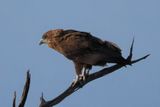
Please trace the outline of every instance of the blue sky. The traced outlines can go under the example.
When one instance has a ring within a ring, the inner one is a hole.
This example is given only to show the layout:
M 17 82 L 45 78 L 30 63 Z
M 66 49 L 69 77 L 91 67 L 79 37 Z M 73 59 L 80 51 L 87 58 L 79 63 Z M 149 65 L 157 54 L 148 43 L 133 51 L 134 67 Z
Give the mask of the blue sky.
M 35 107 L 39 105 L 41 93 L 43 92 L 46 99 L 50 99 L 58 95 L 69 86 L 74 78 L 74 68 L 72 62 L 68 60 L 61 55 L 46 46 L 39 46 L 38 43 L 43 33 L 51 29 L 61 28 L 66 29 L 75 29 L 90 32 L 94 35 L 105 40 L 109 40 L 115 42 L 122 48 L 124 58 L 128 55 L 129 48 L 133 37 L 135 37 L 134 54 L 134 58 L 138 58 L 149 53 L 152 55 L 145 60 L 135 64 L 131 67 L 123 68 L 113 73 L 95 81 L 89 84 L 82 89 L 70 96 L 56 107 L 106 107 L 104 106 L 113 107 L 160 107 L 160 74 L 159 67 L 160 61 L 159 57 L 160 53 L 159 49 L 160 33 L 160 0 L 90 0 L 0 0 L 0 105 L 4 107 L 9 107 L 12 105 L 13 93 L 16 89 L 18 99 L 21 95 L 21 92 L 23 87 L 27 70 L 30 69 L 31 75 L 32 75 L 31 86 L 26 104 L 26 107 Z M 92 72 L 102 69 L 99 67 L 94 67 Z

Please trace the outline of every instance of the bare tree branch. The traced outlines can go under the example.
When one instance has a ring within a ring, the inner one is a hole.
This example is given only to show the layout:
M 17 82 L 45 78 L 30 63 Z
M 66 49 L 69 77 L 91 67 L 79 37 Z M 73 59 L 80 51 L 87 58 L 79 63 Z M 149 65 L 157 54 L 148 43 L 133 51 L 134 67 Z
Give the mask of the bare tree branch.
M 12 107 L 16 107 L 16 90 L 14 93 L 13 103 Z
M 133 54 L 133 49 L 134 41 L 134 37 L 130 48 L 130 52 L 127 58 L 128 61 L 131 61 Z
M 43 97 L 43 96 L 42 94 L 40 106 L 38 107 L 51 107 L 55 105 L 60 103 L 62 101 L 67 97 L 73 93 L 81 88 L 88 83 L 94 80 L 102 77 L 115 71 L 123 67 L 123 66 L 130 65 L 131 65 L 140 61 L 148 57 L 150 54 L 147 55 L 138 59 L 134 60 L 131 61 L 132 57 L 132 53 L 133 49 L 134 39 L 133 40 L 130 48 L 130 52 L 128 58 L 127 56 L 127 61 L 128 59 L 129 63 L 124 65 L 125 64 L 121 65 L 117 64 L 107 68 L 105 68 L 97 72 L 90 74 L 86 79 L 86 81 L 81 81 L 77 82 L 73 87 L 73 82 L 65 91 L 55 98 L 49 101 L 46 101 Z
M 27 74 L 26 81 L 23 91 L 21 98 L 21 100 L 18 107 L 24 107 L 27 97 L 30 85 L 30 78 L 31 76 L 28 70 Z
M 28 93 L 30 86 L 30 80 L 31 76 L 29 72 L 29 71 L 28 69 L 27 74 L 25 85 L 23 89 L 23 91 L 20 102 L 18 106 L 19 107 L 24 107 L 28 94 Z M 14 92 L 13 106 L 14 107 L 16 107 L 16 92 Z

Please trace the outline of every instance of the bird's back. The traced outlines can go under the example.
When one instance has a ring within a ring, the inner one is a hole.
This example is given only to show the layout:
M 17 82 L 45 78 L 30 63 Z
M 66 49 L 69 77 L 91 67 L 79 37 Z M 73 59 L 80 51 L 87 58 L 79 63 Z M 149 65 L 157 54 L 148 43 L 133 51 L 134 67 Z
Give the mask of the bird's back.
M 87 32 L 83 32 L 74 30 L 64 30 L 63 32 L 63 36 L 61 36 L 59 37 L 58 46 L 59 47 L 62 54 L 68 58 L 72 60 L 74 60 L 78 61 L 82 63 L 86 63 L 93 64 L 93 65 L 103 60 L 103 61 L 112 60 L 112 58 L 121 57 L 121 51 L 119 47 L 115 44 L 111 42 L 107 41 L 103 41 L 100 39 L 91 35 L 91 34 Z
M 99 39 L 95 37 L 94 37 L 88 33 L 87 32 L 83 32 L 72 30 L 68 30 L 64 31 L 64 34 L 62 38 L 61 39 L 61 40 L 60 44 L 63 49 L 64 49 L 64 53 L 70 56 L 71 55 L 78 55 L 89 52 L 94 51 L 98 49 L 103 48 L 101 46 L 104 42 Z

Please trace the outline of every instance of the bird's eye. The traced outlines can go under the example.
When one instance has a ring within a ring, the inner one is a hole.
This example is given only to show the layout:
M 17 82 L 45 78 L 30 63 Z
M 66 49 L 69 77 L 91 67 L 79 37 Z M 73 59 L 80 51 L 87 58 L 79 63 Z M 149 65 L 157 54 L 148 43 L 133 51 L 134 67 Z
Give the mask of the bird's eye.
M 45 33 L 42 37 L 42 39 L 46 39 L 47 37 L 47 35 Z

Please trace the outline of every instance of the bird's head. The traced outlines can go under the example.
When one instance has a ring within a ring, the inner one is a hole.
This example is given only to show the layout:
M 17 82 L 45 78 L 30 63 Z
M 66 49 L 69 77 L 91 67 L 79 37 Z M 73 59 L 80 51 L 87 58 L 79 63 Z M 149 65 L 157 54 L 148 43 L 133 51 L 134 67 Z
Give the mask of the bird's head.
M 48 36 L 46 32 L 45 34 L 43 34 L 42 38 L 39 43 L 39 45 L 46 44 L 48 44 L 50 42 L 49 38 L 49 34 Z
M 42 38 L 39 43 L 39 45 L 46 44 L 50 47 L 53 47 L 50 45 L 54 44 L 55 40 L 56 42 L 56 38 L 61 36 L 63 32 L 63 30 L 61 29 L 57 29 L 55 30 L 51 30 L 43 34 Z

